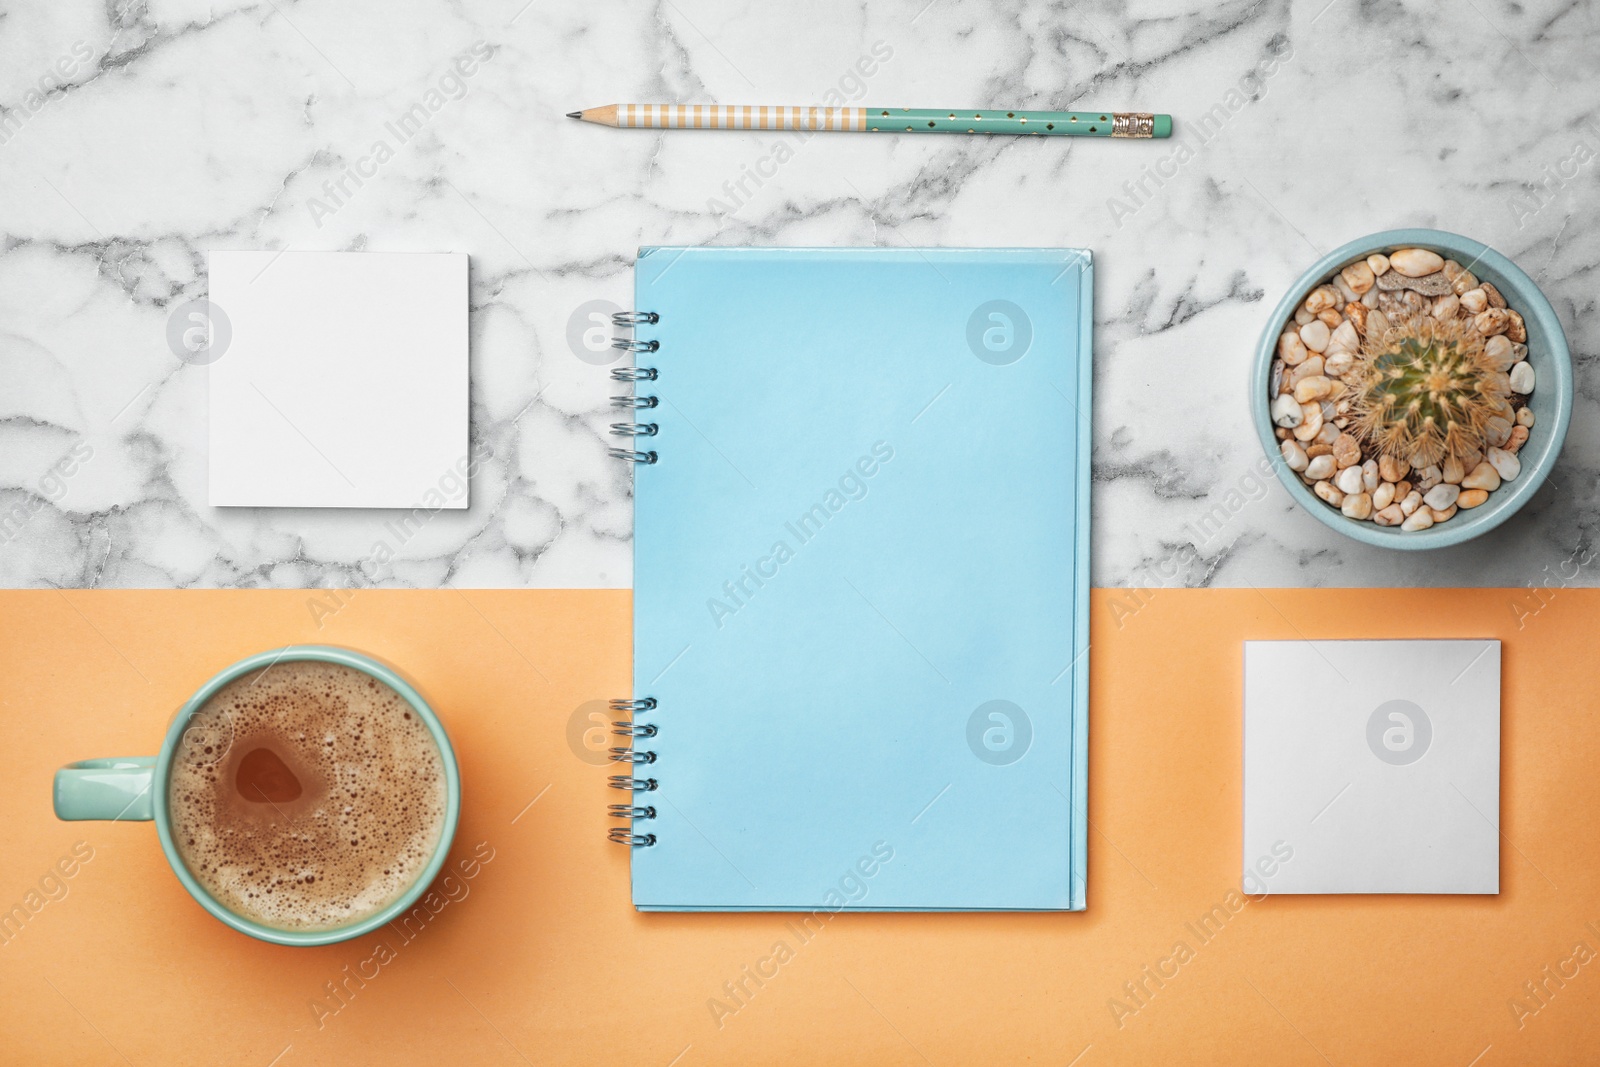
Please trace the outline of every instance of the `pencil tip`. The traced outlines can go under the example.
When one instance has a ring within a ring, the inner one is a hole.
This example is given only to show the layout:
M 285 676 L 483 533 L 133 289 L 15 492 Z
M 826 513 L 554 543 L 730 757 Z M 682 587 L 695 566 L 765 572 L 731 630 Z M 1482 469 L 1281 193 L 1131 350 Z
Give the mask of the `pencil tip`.
M 567 117 L 575 119 L 582 119 L 582 111 L 574 111 L 567 113 Z

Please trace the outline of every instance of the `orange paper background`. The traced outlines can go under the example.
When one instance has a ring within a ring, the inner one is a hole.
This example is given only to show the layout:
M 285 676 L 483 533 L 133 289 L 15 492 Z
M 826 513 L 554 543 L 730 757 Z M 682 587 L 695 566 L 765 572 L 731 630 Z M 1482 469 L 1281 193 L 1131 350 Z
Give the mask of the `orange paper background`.
M 1582 1062 L 1600 1045 L 1600 959 L 1567 964 L 1578 941 L 1600 950 L 1600 744 L 1590 718 L 1600 590 L 1312 590 L 1096 591 L 1092 610 L 1089 911 L 1081 914 L 839 915 L 803 944 L 780 915 L 638 915 L 628 903 L 627 850 L 604 841 L 607 773 L 569 745 L 569 722 L 585 703 L 629 692 L 629 594 L 617 591 L 359 591 L 318 626 L 309 602 L 331 594 L 290 591 L 13 591 L 0 593 L 0 910 L 20 903 L 79 841 L 94 854 L 0 949 L 0 1060 L 18 1063 L 106 1064 L 535 1063 L 1050 1063 L 1492 1064 Z M 492 850 L 492 859 L 409 942 L 392 933 L 317 950 L 258 944 L 210 919 L 171 876 L 150 824 L 60 823 L 50 812 L 52 771 L 74 758 L 153 753 L 176 707 L 215 670 L 256 650 L 311 640 L 352 646 L 389 660 L 416 682 L 441 714 L 458 749 L 466 795 L 454 859 Z M 1248 902 L 1203 941 L 1190 927 L 1240 885 L 1241 641 L 1341 637 L 1498 637 L 1504 640 L 1501 889 L 1499 897 L 1286 897 Z M 1143 975 L 1182 940 L 1193 953 L 1158 989 Z M 782 940 L 792 953 L 759 987 L 743 976 Z M 393 955 L 363 986 L 345 978 L 381 941 Z M 743 980 L 750 994 L 732 1002 L 723 984 Z M 1527 997 L 1528 981 L 1544 982 L 1543 1005 Z M 1147 993 L 1133 1001 L 1123 984 L 1143 981 Z M 714 1020 L 712 998 L 737 1009 Z

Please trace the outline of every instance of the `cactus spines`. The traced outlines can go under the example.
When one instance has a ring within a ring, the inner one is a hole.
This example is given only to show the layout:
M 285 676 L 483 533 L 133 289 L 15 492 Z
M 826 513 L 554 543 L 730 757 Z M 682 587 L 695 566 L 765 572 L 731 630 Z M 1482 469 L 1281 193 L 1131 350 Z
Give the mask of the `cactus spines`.
M 1383 455 L 1403 460 L 1420 469 L 1485 450 L 1493 431 L 1492 420 L 1514 420 L 1509 378 L 1484 351 L 1484 340 L 1466 319 L 1437 320 L 1425 313 L 1403 317 L 1392 324 L 1377 313 L 1369 317 L 1367 332 L 1351 376 L 1355 388 L 1351 408 L 1357 435 Z

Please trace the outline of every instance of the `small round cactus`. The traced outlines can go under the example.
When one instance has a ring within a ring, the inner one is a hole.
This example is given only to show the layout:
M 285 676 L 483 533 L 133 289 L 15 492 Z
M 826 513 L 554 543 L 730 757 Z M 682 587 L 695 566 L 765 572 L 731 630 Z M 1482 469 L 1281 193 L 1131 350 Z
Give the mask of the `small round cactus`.
M 1383 455 L 1406 461 L 1418 469 L 1483 453 L 1492 437 L 1503 441 L 1515 419 L 1509 377 L 1484 350 L 1484 339 L 1466 319 L 1435 319 L 1424 312 L 1390 323 L 1376 310 L 1368 318 L 1366 334 L 1352 375 L 1354 390 L 1351 409 L 1357 434 Z

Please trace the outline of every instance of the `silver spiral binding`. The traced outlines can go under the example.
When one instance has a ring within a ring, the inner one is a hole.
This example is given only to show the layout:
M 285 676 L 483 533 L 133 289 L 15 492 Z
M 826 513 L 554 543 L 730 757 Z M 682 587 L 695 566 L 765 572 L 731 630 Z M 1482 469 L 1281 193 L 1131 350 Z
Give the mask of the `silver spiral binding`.
M 657 436 L 660 424 L 653 422 L 617 422 L 610 425 L 610 435 L 635 438 Z M 619 328 L 631 328 L 637 325 L 655 325 L 661 318 L 656 312 L 626 311 L 612 314 L 612 324 Z M 658 369 L 651 367 L 613 368 L 610 373 L 613 381 L 632 383 L 658 380 Z M 607 451 L 611 457 L 643 465 L 655 464 L 660 458 L 656 451 L 611 446 Z M 657 352 L 660 347 L 659 341 L 652 339 L 641 340 L 618 335 L 612 339 L 611 348 L 636 354 Z M 632 410 L 653 409 L 659 405 L 659 398 L 652 395 L 612 396 L 611 401 L 614 407 Z
M 609 805 L 610 816 L 628 821 L 628 825 L 610 827 L 608 840 L 631 847 L 648 847 L 657 843 L 656 834 L 635 832 L 634 825 L 639 820 L 656 818 L 654 806 L 621 803 Z M 660 732 L 657 724 L 637 722 L 638 716 L 658 707 L 655 697 L 632 699 L 622 698 L 609 701 L 612 712 L 632 714 L 633 718 L 612 721 L 612 735 L 631 740 L 654 737 Z M 657 762 L 656 752 L 632 747 L 612 747 L 609 753 L 610 761 L 628 765 L 630 770 Z M 610 435 L 633 438 L 658 436 L 659 423 L 631 421 L 611 423 Z M 633 384 L 660 379 L 658 369 L 651 367 L 622 367 L 611 370 L 611 380 Z M 613 349 L 634 354 L 658 352 L 661 346 L 659 340 L 617 336 L 610 342 Z M 654 312 L 629 311 L 612 314 L 612 324 L 621 329 L 658 324 L 661 316 Z M 648 792 L 659 788 L 655 778 L 641 778 L 632 773 L 610 777 L 610 787 L 631 792 Z M 611 397 L 612 407 L 632 411 L 656 409 L 660 402 L 658 396 L 633 394 Z M 658 462 L 658 452 L 613 446 L 607 450 L 612 457 L 646 465 Z
M 657 423 L 612 423 L 610 429 L 610 434 L 618 436 L 654 436 L 658 433 L 659 427 Z
M 635 821 L 656 818 L 656 808 L 650 805 L 629 802 L 609 804 L 608 811 L 612 817 L 628 820 L 629 826 L 611 827 L 608 834 L 609 841 L 633 847 L 646 847 L 656 844 L 655 834 L 634 832 Z M 635 699 L 625 698 L 612 699 L 609 704 L 613 712 L 629 712 L 636 718 L 615 720 L 611 723 L 613 735 L 632 739 L 655 737 L 660 732 L 657 724 L 636 721 L 639 714 L 656 709 L 658 702 L 653 696 Z M 608 754 L 611 761 L 629 765 L 631 769 L 657 762 L 657 752 L 631 747 L 613 747 Z M 611 776 L 609 784 L 612 788 L 636 793 L 655 791 L 659 786 L 657 779 L 636 777 L 634 773 Z
M 652 819 L 656 817 L 656 809 L 652 806 L 642 806 L 630 804 L 612 804 L 608 806 L 610 816 L 621 819 Z

